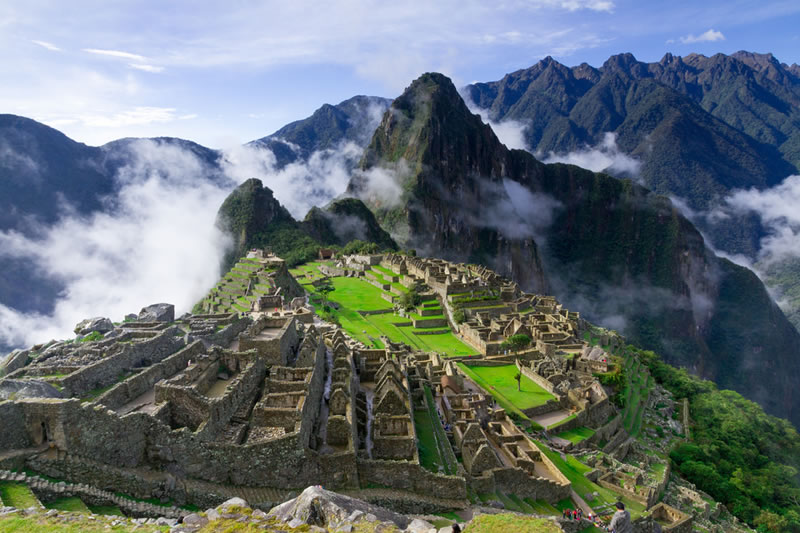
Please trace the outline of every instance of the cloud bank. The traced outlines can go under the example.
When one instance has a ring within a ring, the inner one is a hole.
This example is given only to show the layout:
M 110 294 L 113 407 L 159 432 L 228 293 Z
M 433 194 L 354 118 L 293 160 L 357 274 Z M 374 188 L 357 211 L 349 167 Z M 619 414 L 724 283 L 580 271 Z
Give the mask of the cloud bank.
M 120 169 L 116 178 L 122 186 L 117 197 L 108 200 L 108 210 L 86 217 L 74 212 L 51 227 L 39 227 L 37 238 L 27 238 L 16 232 L 0 232 L 0 258 L 23 258 L 45 275 L 61 281 L 66 288 L 56 302 L 52 315 L 23 314 L 0 303 L 0 344 L 25 346 L 55 338 L 70 338 L 75 324 L 84 317 L 106 316 L 116 321 L 148 304 L 164 301 L 174 303 L 179 314 L 188 311 L 218 279 L 220 264 L 228 240 L 214 225 L 216 212 L 229 190 L 208 179 L 211 169 L 194 155 L 177 147 L 143 139 L 131 145 L 131 162 Z
M 551 152 L 544 157 L 542 153 L 536 155 L 546 163 L 562 163 L 571 164 L 597 172 L 604 172 L 619 177 L 624 177 L 638 180 L 642 162 L 620 151 L 616 143 L 616 132 L 606 132 L 601 142 L 594 147 L 586 147 L 582 149 L 564 154 L 558 154 Z

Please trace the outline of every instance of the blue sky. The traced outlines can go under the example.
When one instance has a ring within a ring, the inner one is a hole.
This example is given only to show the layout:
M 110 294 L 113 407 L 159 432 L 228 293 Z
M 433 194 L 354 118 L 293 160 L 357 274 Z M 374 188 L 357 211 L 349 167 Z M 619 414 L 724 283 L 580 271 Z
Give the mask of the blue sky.
M 740 51 L 773 52 L 782 63 L 800 63 L 800 1 L 785 1 L 499 0 L 491 1 L 450 0 L 401 2 L 338 0 L 314 2 L 146 0 L 86 1 L 5 0 L 0 5 L 0 112 L 24 115 L 54 126 L 76 140 L 95 145 L 126 136 L 178 136 L 212 147 L 226 147 L 267 135 L 286 123 L 307 116 L 323 103 L 335 103 L 359 93 L 395 97 L 420 73 L 432 70 L 444 72 L 460 85 L 474 81 L 492 81 L 549 55 L 570 66 L 585 62 L 599 67 L 609 55 L 627 51 L 644 61 L 657 61 L 668 51 L 678 55 Z

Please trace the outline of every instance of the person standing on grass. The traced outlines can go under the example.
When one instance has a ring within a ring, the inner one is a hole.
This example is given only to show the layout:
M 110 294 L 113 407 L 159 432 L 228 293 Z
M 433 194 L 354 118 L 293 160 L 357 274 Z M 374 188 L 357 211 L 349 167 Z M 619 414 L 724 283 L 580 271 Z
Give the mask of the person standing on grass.
M 614 514 L 610 523 L 610 528 L 613 533 L 632 533 L 633 530 L 630 518 L 630 513 L 625 509 L 625 505 L 621 502 L 617 502 L 615 505 L 617 510 Z

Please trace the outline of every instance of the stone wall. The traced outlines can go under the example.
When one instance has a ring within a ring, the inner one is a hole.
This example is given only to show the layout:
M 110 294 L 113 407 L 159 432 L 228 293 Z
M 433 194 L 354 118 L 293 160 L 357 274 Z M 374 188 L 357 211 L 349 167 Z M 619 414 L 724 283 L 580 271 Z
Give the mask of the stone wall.
M 251 399 L 260 383 L 264 379 L 266 368 L 262 359 L 254 359 L 228 386 L 225 394 L 221 397 L 212 399 L 209 403 L 209 417 L 200 427 L 197 432 L 197 438 L 204 440 L 212 440 L 228 423 L 233 415 L 242 403 Z
M 9 401 L 0 402 L 0 421 L 2 421 L 2 429 L 0 432 L 0 451 L 12 450 L 25 448 L 31 446 L 33 443 L 26 430 L 26 423 L 24 413 L 22 407 L 17 403 Z
M 267 364 L 276 364 L 284 366 L 287 364 L 289 355 L 296 349 L 299 343 L 295 319 L 291 317 L 286 318 L 262 316 L 239 335 L 239 350 L 244 351 L 255 349 L 259 355 L 267 359 Z M 263 331 L 272 328 L 280 328 L 272 339 L 260 339 L 256 337 Z
M 172 506 L 159 506 L 144 502 L 135 501 L 107 491 L 103 491 L 92 486 L 84 484 L 69 484 L 61 482 L 57 483 L 46 480 L 40 477 L 6 471 L 0 471 L 0 481 L 10 481 L 23 483 L 31 489 L 40 501 L 47 502 L 62 498 L 76 496 L 89 505 L 116 505 L 129 516 L 138 517 L 161 517 L 178 518 L 186 515 L 191 512 Z
M 176 328 L 171 328 L 150 339 L 123 346 L 120 353 L 87 366 L 65 377 L 61 381 L 65 393 L 73 397 L 83 397 L 90 391 L 110 385 L 119 379 L 121 373 L 132 368 L 151 365 L 159 362 L 184 346 L 183 336 L 178 336 L 174 334 L 183 331 Z
M 132 377 L 118 384 L 98 398 L 97 402 L 102 404 L 111 409 L 118 409 L 127 403 L 139 397 L 155 386 L 159 381 L 173 376 L 186 367 L 189 361 L 205 351 L 203 343 L 195 340 L 192 344 Z
M 493 476 L 496 490 L 502 492 L 516 495 L 522 498 L 529 497 L 533 499 L 541 499 L 553 503 L 570 497 L 571 483 L 558 483 L 549 479 L 529 476 L 524 470 L 517 468 L 498 468 L 491 471 Z
M 392 487 L 430 496 L 440 498 L 463 500 L 467 498 L 466 481 L 463 477 L 435 474 L 426 470 L 417 463 L 402 461 L 389 461 L 362 459 L 357 460 L 359 479 L 362 486 L 371 484 L 386 485 L 389 480 Z

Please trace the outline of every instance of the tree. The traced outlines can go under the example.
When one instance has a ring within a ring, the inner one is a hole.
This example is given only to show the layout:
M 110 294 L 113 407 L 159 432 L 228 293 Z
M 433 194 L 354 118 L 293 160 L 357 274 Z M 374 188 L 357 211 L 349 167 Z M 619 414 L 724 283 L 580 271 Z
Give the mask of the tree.
M 523 349 L 531 343 L 531 339 L 528 335 L 524 334 L 519 334 L 511 336 L 504 341 L 500 345 L 501 349 L 509 349 L 514 351 L 518 351 Z
M 421 303 L 422 299 L 418 292 L 414 289 L 412 289 L 407 292 L 401 295 L 399 301 L 400 305 L 403 309 L 407 311 L 417 306 Z
M 522 377 L 521 373 L 517 372 L 515 376 L 515 380 L 517 381 L 518 385 L 518 391 L 521 391 L 521 377 Z

